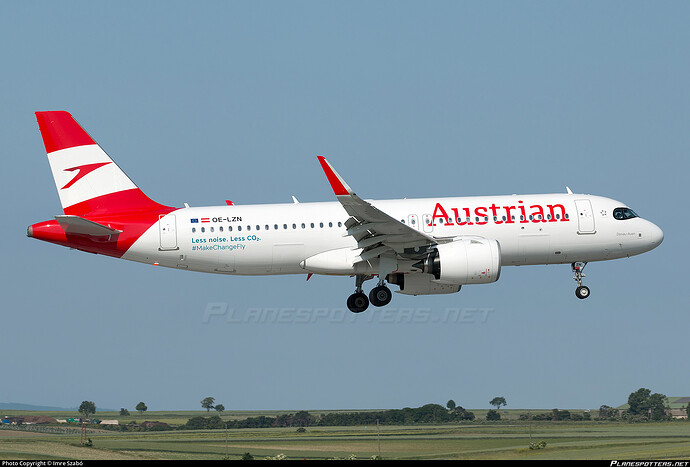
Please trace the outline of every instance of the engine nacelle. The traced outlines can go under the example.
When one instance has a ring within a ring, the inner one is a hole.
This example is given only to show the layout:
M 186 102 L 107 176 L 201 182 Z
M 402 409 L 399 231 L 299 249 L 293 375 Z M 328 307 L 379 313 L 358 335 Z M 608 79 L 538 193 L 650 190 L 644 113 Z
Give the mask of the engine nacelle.
M 431 274 L 415 273 L 409 273 L 405 274 L 399 273 L 388 275 L 388 283 L 400 286 L 400 293 L 410 295 L 431 295 L 457 293 L 462 286 L 458 284 L 449 284 L 439 283 Z
M 468 237 L 456 240 L 450 243 L 440 244 L 421 262 L 414 265 L 426 273 L 433 275 L 437 282 L 445 284 L 482 284 L 495 282 L 499 279 L 501 267 L 501 253 L 499 243 L 495 240 L 478 237 Z

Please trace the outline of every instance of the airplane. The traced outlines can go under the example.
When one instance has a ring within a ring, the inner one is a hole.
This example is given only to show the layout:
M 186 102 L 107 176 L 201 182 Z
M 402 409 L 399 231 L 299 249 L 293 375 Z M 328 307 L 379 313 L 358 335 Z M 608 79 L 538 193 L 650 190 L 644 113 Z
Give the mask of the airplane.
M 172 207 L 152 201 L 130 179 L 67 111 L 40 111 L 36 116 L 64 214 L 27 227 L 28 237 L 92 253 L 182 270 L 231 275 L 269 275 L 288 274 L 349 276 L 355 278 L 355 290 L 346 301 L 351 312 L 362 313 L 371 304 L 380 308 L 390 303 L 393 294 L 387 284 L 398 286 L 398 293 L 410 295 L 449 294 L 459 292 L 463 285 L 496 283 L 504 266 L 569 264 L 574 275 L 577 299 L 590 297 L 590 289 L 581 283 L 587 263 L 629 257 L 649 251 L 660 245 L 664 237 L 662 230 L 619 201 L 595 195 L 568 193 L 411 199 L 362 200 L 323 156 L 317 158 L 338 201 L 301 203 L 294 196 L 291 204 L 236 205 L 230 201 L 221 206 L 199 207 Z M 376 284 L 367 296 L 363 289 L 364 281 L 376 278 Z

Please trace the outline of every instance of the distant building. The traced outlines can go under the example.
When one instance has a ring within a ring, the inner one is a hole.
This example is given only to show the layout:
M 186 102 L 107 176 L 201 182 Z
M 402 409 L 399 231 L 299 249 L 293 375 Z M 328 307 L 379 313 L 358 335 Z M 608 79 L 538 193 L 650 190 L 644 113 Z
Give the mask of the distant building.
M 669 402 L 670 411 L 670 415 L 674 418 L 681 419 L 688 419 L 687 408 L 690 403 L 690 397 L 678 397 L 676 398 L 666 398 Z

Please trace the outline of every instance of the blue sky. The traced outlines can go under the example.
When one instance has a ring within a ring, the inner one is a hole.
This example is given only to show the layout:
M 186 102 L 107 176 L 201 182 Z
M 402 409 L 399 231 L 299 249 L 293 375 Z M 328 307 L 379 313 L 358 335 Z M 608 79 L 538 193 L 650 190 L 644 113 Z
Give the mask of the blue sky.
M 450 400 L 468 408 L 485 408 L 494 396 L 505 396 L 510 408 L 592 408 L 625 403 L 629 393 L 643 386 L 670 396 L 690 395 L 690 381 L 685 362 L 688 324 L 686 179 L 690 149 L 690 5 L 686 2 L 332 2 L 148 2 L 1 2 L 0 37 L 3 48 L 0 118 L 4 160 L 2 252 L 2 351 L 0 401 L 72 407 L 87 399 L 102 407 L 132 409 L 141 400 L 152 410 L 200 408 L 199 400 L 212 395 L 229 410 L 275 409 L 396 408 Z M 506 267 L 498 284 L 465 287 L 459 294 L 435 297 L 395 296 L 390 307 L 355 316 L 345 311 L 345 301 L 355 285 L 348 277 L 227 277 L 169 270 L 73 251 L 24 237 L 26 226 L 62 213 L 33 112 L 39 110 L 68 110 L 152 199 L 171 205 L 251 204 L 334 199 L 315 156 L 324 154 L 361 196 L 374 199 L 519 193 L 584 192 L 618 199 L 665 230 L 664 245 L 644 256 L 588 265 L 586 283 L 593 291 L 589 300 L 576 300 L 570 266 Z

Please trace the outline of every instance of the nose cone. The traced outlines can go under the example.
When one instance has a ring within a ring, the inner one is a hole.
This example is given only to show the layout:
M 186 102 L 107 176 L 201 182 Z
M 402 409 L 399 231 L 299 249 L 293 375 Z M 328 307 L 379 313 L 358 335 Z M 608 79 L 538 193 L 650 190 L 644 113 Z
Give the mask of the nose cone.
M 655 248 L 661 244 L 664 240 L 664 236 L 663 231 L 656 225 L 650 222 L 650 226 L 649 239 L 651 248 Z

